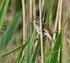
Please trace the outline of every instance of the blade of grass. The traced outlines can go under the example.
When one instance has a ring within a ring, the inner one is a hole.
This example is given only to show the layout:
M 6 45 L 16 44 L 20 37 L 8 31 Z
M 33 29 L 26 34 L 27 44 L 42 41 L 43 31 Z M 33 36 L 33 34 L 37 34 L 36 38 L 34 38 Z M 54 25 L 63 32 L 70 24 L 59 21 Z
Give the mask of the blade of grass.
M 24 53 L 22 52 L 26 50 L 23 50 L 23 47 L 22 49 L 17 59 L 16 58 L 16 63 L 22 63 L 20 62 L 24 61 L 25 57 L 24 55 L 26 54 L 22 55 Z M 27 45 L 28 45 L 31 38 L 31 35 L 25 43 L 27 43 Z
M 26 43 L 27 43 L 27 46 L 25 50 L 23 50 L 22 49 L 22 53 L 24 51 L 24 56 L 23 53 L 21 55 L 18 62 L 16 63 L 29 63 L 31 55 L 32 55 L 31 52 L 32 54 L 32 49 L 33 45 L 36 35 L 36 31 L 34 30 L 32 34 L 29 39 L 28 39 Z
M 22 48 L 19 55 L 16 60 L 16 63 L 21 63 L 22 60 L 24 60 L 25 55 L 22 56 L 24 48 Z
M 18 12 L 22 10 L 22 2 L 20 0 L 16 0 L 16 12 Z
M 47 24 L 49 27 L 52 23 L 53 19 L 53 8 L 52 10 L 53 5 L 53 1 L 49 0 L 47 0 L 44 2 L 43 13 L 43 17 L 45 24 Z M 49 2 L 49 3 L 48 4 L 48 2 Z
M 38 53 L 39 49 L 38 51 L 39 47 L 39 45 L 40 43 L 38 39 L 37 42 L 35 49 L 32 54 L 30 60 L 30 62 L 28 63 L 35 63 Z
M 16 51 L 22 48 L 24 49 L 25 48 L 27 44 L 23 44 L 25 45 L 22 45 L 11 51 L 1 56 L 3 57 L 7 56 Z
M 26 60 L 27 63 L 31 60 L 29 58 L 31 57 L 32 49 L 34 42 L 34 41 L 36 37 L 36 30 L 34 29 L 32 36 L 32 37 L 29 42 L 30 42 L 27 47 L 27 51 L 26 49 L 27 53 L 26 54 L 27 56 L 26 58 L 27 62 Z
M 23 13 L 19 13 L 12 22 L 12 24 L 10 26 L 4 33 L 0 40 L 0 52 L 6 47 L 9 42 L 9 41 L 12 37 L 16 30 L 20 21 L 22 14 Z
M 57 63 L 57 60 L 58 60 L 58 52 L 59 52 L 59 49 L 61 45 L 61 42 L 62 42 L 62 35 L 63 34 L 62 31 L 58 35 L 56 40 L 54 46 L 50 54 L 51 56 L 48 59 L 46 63 Z M 55 51 L 56 51 L 56 52 Z M 55 52 L 55 53 L 54 53 Z M 50 58 L 50 59 L 49 59 Z
M 57 30 L 57 23 L 58 25 L 58 31 L 60 31 L 61 27 L 61 19 L 62 7 L 62 0 L 59 0 L 58 3 L 57 11 L 56 16 L 55 22 L 54 31 L 55 33 Z M 53 37 L 54 40 L 56 36 L 56 35 L 54 32 Z
M 0 30 L 1 28 L 2 27 L 5 20 L 6 15 L 8 6 L 10 0 L 4 0 L 4 2 L 1 9 L 0 10 Z
M 0 13 L 5 3 L 5 0 L 3 0 L 0 5 Z

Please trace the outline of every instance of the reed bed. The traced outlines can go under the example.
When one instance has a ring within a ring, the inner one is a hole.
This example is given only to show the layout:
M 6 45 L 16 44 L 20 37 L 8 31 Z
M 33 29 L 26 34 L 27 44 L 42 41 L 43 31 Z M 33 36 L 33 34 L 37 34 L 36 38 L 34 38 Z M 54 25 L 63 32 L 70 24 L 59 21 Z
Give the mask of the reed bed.
M 66 62 L 65 63 L 69 63 L 70 61 L 68 60 L 70 58 L 66 57 L 69 58 L 65 60 L 62 59 L 64 59 L 63 57 L 65 49 L 64 46 L 66 42 L 65 41 L 66 37 L 65 36 L 66 30 L 65 32 L 67 24 L 70 18 L 69 13 L 69 12 L 64 15 L 63 8 L 64 7 L 63 4 L 63 0 L 2 0 L 2 1 L 0 0 L 0 29 L 1 33 L 0 40 L 0 63 L 64 63 L 64 60 Z M 14 17 L 15 18 L 13 18 L 9 21 L 8 22 L 12 21 L 11 22 L 10 24 L 7 24 L 7 26 L 8 27 L 4 26 L 7 21 L 5 17 L 7 17 L 8 11 L 10 15 L 11 11 L 8 9 L 13 9 Z M 7 52 L 5 52 L 9 49 L 7 49 L 8 45 L 10 48 L 9 44 L 10 43 L 11 46 L 13 42 L 14 44 L 14 42 L 11 41 L 14 40 L 15 40 L 15 43 L 17 44 L 13 46 L 16 46 L 14 49 L 12 46 L 12 50 L 9 48 L 11 50 Z M 12 4 L 12 6 L 10 6 L 12 1 L 13 2 L 16 3 L 14 5 L 16 7 L 12 7 L 13 6 L 13 3 Z M 10 57 L 11 59 L 11 56 L 10 55 L 12 55 L 12 60 L 9 60 L 9 55 Z M 3 27 L 4 28 L 6 27 L 6 28 L 4 31 Z M 69 44 L 69 40 L 67 37 L 68 42 Z M 16 54 L 14 58 L 13 55 L 15 54 Z M 17 35 L 16 37 L 14 36 Z M 68 48 L 69 49 L 70 45 Z M 16 45 L 18 45 L 17 47 Z M 19 34 L 20 33 L 22 34 Z M 6 61 L 3 61 L 4 60 Z

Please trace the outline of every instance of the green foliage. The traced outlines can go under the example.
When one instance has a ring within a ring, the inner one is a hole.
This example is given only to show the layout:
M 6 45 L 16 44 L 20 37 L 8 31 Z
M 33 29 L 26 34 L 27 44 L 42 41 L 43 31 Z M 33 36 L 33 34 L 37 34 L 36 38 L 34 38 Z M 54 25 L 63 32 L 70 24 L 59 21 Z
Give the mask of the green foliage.
M 16 0 L 16 10 L 18 13 L 21 9 L 22 11 L 22 4 L 21 0 Z
M 62 37 L 62 30 L 58 35 L 55 41 L 55 43 L 52 49 L 50 54 L 49 55 L 47 59 L 47 62 L 45 63 L 57 63 L 58 61 L 58 56 L 60 47 L 61 49 Z
M 41 50 L 40 45 L 40 40 L 39 36 L 36 41 L 37 34 L 35 28 L 32 33 L 32 34 L 29 38 L 25 43 L 26 44 L 24 44 L 13 50 L 9 52 L 4 54 L 5 55 L 1 55 L 2 51 L 6 48 L 10 40 L 17 30 L 19 23 L 20 25 L 20 20 L 22 16 L 22 12 L 19 11 L 22 9 L 21 2 L 22 4 L 22 2 L 18 0 L 16 0 L 16 10 L 18 11 L 18 15 L 14 18 L 11 24 L 6 30 L 3 34 L 1 38 L 0 39 L 0 57 L 3 58 L 9 55 L 9 54 L 13 53 L 18 50 L 21 49 L 20 52 L 20 53 L 17 58 L 15 63 L 37 63 L 38 59 L 39 61 L 41 51 L 39 50 Z M 61 56 L 62 58 L 61 54 L 62 56 L 61 52 L 62 54 L 61 50 L 62 40 L 63 35 L 63 31 L 62 30 L 59 34 L 58 31 L 56 34 L 56 38 L 53 43 L 54 43 L 54 45 L 52 49 L 50 44 L 49 46 L 49 42 L 50 42 L 47 37 L 45 41 L 45 39 L 44 37 L 44 41 L 43 41 L 45 45 L 44 46 L 45 50 L 44 48 L 45 51 L 42 52 L 44 52 L 44 56 L 45 60 L 44 58 L 45 63 L 59 63 L 57 62 L 61 63 Z M 43 9 L 42 14 L 43 12 L 44 25 L 48 27 L 52 25 L 52 23 L 54 23 L 56 16 L 58 1 L 59 0 L 45 0 Z M 0 30 L 1 28 L 2 27 L 5 20 L 5 17 L 6 15 L 9 2 L 9 0 L 3 0 L 1 5 L 0 8 Z M 27 0 L 23 0 L 25 1 L 25 5 L 27 6 L 24 7 L 29 7 L 27 5 L 29 5 L 29 1 Z M 27 17 L 26 17 L 27 19 L 29 18 Z M 52 45 L 52 42 L 51 43 Z
M 58 0 L 51 0 L 53 1 L 49 0 L 45 0 L 43 10 L 43 16 L 45 27 L 47 24 L 48 27 L 51 26 L 54 21 L 55 21 L 57 9 L 58 4 Z
M 9 28 L 5 31 L 3 35 L 0 39 L 0 52 L 8 45 L 9 41 L 12 37 L 16 30 L 19 24 L 22 14 L 22 12 L 20 12 L 14 19 L 11 24 Z
M 22 48 L 24 49 L 26 47 L 27 43 L 25 44 L 20 46 L 9 52 L 2 55 L 2 58 L 4 58 L 4 57 L 9 55 L 14 52 Z
M 26 47 L 27 46 L 24 51 L 23 49 L 22 49 L 17 61 L 17 63 L 34 63 L 36 58 L 37 49 L 39 44 L 37 44 L 34 51 L 31 50 L 33 50 L 33 46 L 35 41 L 36 35 L 36 30 L 34 30 L 31 36 L 27 41 L 26 43 L 27 43 Z
M 3 0 L 0 8 L 0 30 L 1 28 L 2 27 L 5 20 L 6 15 L 8 6 L 10 0 Z

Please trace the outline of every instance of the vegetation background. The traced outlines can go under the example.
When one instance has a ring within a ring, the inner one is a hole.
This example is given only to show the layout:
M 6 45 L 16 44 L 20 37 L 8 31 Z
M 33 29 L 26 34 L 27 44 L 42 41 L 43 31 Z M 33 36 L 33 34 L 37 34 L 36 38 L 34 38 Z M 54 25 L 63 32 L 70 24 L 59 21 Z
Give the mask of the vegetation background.
M 0 63 L 70 63 L 70 0 L 0 0 Z

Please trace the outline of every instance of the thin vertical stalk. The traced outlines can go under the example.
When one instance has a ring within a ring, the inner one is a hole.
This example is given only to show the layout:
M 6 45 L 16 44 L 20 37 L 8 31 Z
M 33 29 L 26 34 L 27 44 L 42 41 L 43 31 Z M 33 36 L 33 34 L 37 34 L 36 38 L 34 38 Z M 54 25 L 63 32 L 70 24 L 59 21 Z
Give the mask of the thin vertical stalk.
M 34 22 L 36 22 L 35 17 L 36 19 L 36 7 L 35 0 L 33 0 L 33 14 Z
M 59 0 L 59 14 L 58 25 L 58 33 L 60 33 L 61 29 L 61 24 L 62 12 L 62 0 Z M 58 56 L 59 54 L 58 59 L 60 63 L 61 63 L 61 57 L 62 51 L 61 53 L 61 48 L 60 47 L 59 52 Z
M 30 10 L 29 8 L 30 12 L 29 16 L 30 14 L 30 16 L 29 20 L 30 18 L 30 36 L 32 32 L 32 23 L 31 25 L 32 21 L 32 0 L 28 1 L 31 3 L 29 3 L 30 5 Z
M 32 22 L 32 0 L 30 0 L 30 19 Z
M 35 21 L 36 15 L 36 7 L 35 0 L 33 0 L 33 24 L 35 28 L 35 24 L 36 20 Z
M 41 63 L 44 63 L 44 59 L 43 52 L 43 38 L 42 25 L 42 2 L 43 1 L 39 0 L 39 14 L 40 26 L 40 34 L 41 46 Z
M 23 18 L 23 32 L 24 30 L 23 35 L 23 45 L 26 41 L 26 28 L 25 30 L 26 26 L 25 14 L 25 2 L 26 1 L 22 0 L 22 6 Z M 24 54 L 24 50 L 22 53 L 22 57 L 20 58 L 23 58 Z
M 25 36 L 26 32 L 25 27 L 26 27 L 25 16 L 25 5 L 24 0 L 22 0 L 22 4 L 23 16 L 23 32 L 24 30 L 23 35 L 23 43 L 24 43 L 26 39 L 26 34 Z
M 62 0 L 59 0 L 58 3 L 58 7 L 56 17 L 55 21 L 54 32 L 56 32 L 57 30 L 57 25 L 58 23 L 58 32 L 61 28 L 61 17 L 62 5 Z M 56 33 L 53 34 L 53 39 L 55 40 Z
M 43 12 L 43 8 L 44 6 L 45 0 L 42 0 L 42 10 Z
M 59 0 L 59 15 L 58 26 L 58 32 L 60 32 L 61 28 L 61 22 L 62 10 L 62 0 Z

